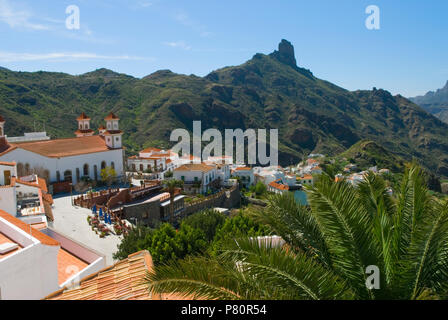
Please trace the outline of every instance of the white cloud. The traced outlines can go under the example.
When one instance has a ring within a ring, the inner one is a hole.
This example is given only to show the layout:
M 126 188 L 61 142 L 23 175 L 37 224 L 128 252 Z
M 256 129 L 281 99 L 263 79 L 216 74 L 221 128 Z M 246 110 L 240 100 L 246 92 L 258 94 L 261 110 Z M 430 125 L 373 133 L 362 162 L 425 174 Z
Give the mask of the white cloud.
M 46 60 L 44 61 L 59 60 L 57 61 L 66 60 L 154 60 L 154 58 L 148 57 L 143 57 L 124 55 L 111 56 L 107 55 L 101 55 L 93 53 L 62 53 L 64 52 L 56 53 L 45 53 L 41 54 L 29 53 L 22 53 L 4 52 L 0 51 L 0 62 L 7 62 L 30 61 L 39 61 Z
M 176 42 L 165 42 L 162 44 L 175 48 L 179 48 L 185 50 L 191 50 L 191 46 L 190 46 L 186 43 L 183 41 L 178 41 Z
M 188 14 L 184 12 L 181 12 L 174 15 L 174 19 L 181 24 L 185 26 L 190 28 L 196 32 L 202 37 L 208 37 L 212 35 L 213 35 L 213 33 L 208 31 L 206 26 L 198 22 L 191 18 Z
M 18 9 L 14 8 L 8 0 L 0 0 L 0 21 L 7 24 L 12 28 L 21 28 L 33 30 L 47 30 L 51 27 L 41 24 L 34 23 L 30 21 L 33 16 L 31 12 L 23 9 Z

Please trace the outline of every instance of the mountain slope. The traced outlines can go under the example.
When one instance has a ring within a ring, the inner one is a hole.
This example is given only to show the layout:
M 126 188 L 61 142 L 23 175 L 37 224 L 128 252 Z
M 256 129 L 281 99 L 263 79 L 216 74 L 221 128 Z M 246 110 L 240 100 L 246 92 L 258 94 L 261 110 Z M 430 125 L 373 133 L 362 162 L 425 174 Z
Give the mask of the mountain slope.
M 145 146 L 169 147 L 170 132 L 176 128 L 192 129 L 192 120 L 202 120 L 202 130 L 214 127 L 222 130 L 228 128 L 279 128 L 280 162 L 287 165 L 299 160 L 304 152 L 316 152 L 337 155 L 362 139 L 371 140 L 406 160 L 418 158 L 424 166 L 442 175 L 448 176 L 448 138 L 446 134 L 448 126 L 402 96 L 392 96 L 388 91 L 380 90 L 351 92 L 316 77 L 310 71 L 297 66 L 293 46 L 284 39 L 276 52 L 268 55 L 258 53 L 250 60 L 240 66 L 228 67 L 214 71 L 205 77 L 180 75 L 167 70 L 162 70 L 140 79 L 102 69 L 79 76 L 45 72 L 29 73 L 0 70 L 0 113 L 7 120 L 6 131 L 10 136 L 33 130 L 34 120 L 45 121 L 47 131 L 54 137 L 71 136 L 76 128 L 75 118 L 83 111 L 93 118 L 93 127 L 97 127 L 107 113 L 112 110 L 122 118 L 120 124 L 125 133 L 124 140 L 128 152 L 133 153 Z
M 448 123 L 448 80 L 443 88 L 438 90 L 434 92 L 430 91 L 423 96 L 419 96 L 409 99 L 423 108 L 443 121 Z

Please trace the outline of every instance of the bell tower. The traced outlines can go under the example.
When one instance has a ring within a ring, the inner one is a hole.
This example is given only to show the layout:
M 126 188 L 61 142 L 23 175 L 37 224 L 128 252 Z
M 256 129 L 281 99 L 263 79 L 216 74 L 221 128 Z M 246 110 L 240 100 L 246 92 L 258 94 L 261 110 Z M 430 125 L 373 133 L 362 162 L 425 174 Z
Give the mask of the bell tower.
M 119 129 L 119 117 L 115 115 L 115 114 L 111 112 L 105 119 L 106 123 L 106 129 L 103 134 L 105 138 L 106 144 L 108 147 L 114 149 L 118 149 L 122 148 L 122 136 L 123 132 Z
M 90 129 L 90 120 L 91 120 L 83 111 L 82 113 L 77 119 L 78 124 L 78 128 L 76 132 L 75 130 L 75 135 L 78 137 L 88 136 L 92 136 L 94 134 L 94 130 Z
M 4 118 L 0 115 L 0 138 L 5 138 L 4 126 L 5 122 Z

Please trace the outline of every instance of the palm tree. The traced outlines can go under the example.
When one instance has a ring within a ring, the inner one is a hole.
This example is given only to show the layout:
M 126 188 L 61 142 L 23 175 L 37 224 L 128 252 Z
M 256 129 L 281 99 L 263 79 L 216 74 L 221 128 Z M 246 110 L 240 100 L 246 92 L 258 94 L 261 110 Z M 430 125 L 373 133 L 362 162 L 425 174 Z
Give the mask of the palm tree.
M 170 206 L 169 221 L 172 222 L 174 221 L 174 203 L 175 193 L 176 189 L 181 188 L 182 188 L 183 184 L 183 181 L 179 180 L 171 179 L 170 180 L 166 180 L 164 181 L 164 185 L 166 190 L 170 195 Z
M 286 241 L 286 248 L 278 248 L 271 244 L 261 244 L 250 239 L 237 239 L 226 246 L 218 257 L 192 257 L 167 265 L 160 266 L 147 275 L 148 288 L 157 293 L 174 292 L 190 297 L 212 299 L 425 299 L 446 297 L 448 282 L 448 202 L 431 198 L 424 183 L 424 176 L 419 166 L 413 165 L 407 169 L 395 196 L 390 195 L 385 181 L 380 176 L 370 173 L 356 188 L 345 181 L 335 182 L 324 173 L 315 186 L 307 186 L 309 207 L 299 206 L 291 195 L 271 195 L 268 207 L 252 212 L 254 217 L 268 226 Z M 380 276 L 378 289 L 369 289 L 369 266 L 376 266 Z

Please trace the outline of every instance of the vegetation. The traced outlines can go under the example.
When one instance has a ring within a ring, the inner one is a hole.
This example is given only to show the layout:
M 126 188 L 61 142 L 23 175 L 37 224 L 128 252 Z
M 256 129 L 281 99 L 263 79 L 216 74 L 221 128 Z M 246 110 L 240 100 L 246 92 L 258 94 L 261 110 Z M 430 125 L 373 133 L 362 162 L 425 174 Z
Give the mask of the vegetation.
M 114 168 L 108 166 L 103 169 L 102 169 L 100 173 L 101 181 L 107 185 L 107 186 L 111 186 L 115 181 L 116 183 L 117 175 L 117 174 Z
M 172 180 L 165 180 L 164 183 L 166 190 L 170 195 L 170 204 L 169 221 L 172 222 L 174 221 L 174 204 L 175 192 L 178 188 L 182 188 L 183 184 L 183 182 L 184 181 L 171 179 Z
M 308 70 L 298 67 L 294 63 L 294 49 L 285 42 L 281 49 L 271 55 L 256 54 L 252 59 L 241 65 L 217 70 L 204 77 L 180 75 L 166 70 L 158 71 L 146 77 L 139 79 L 104 69 L 77 76 L 59 73 L 43 72 L 16 72 L 0 69 L 0 113 L 6 120 L 6 132 L 9 136 L 22 135 L 24 131 L 33 131 L 33 122 L 42 127 L 44 122 L 47 133 L 53 137 L 72 137 L 76 127 L 76 118 L 84 110 L 92 119 L 92 127 L 96 128 L 103 123 L 106 114 L 111 110 L 120 117 L 120 128 L 124 130 L 123 141 L 128 153 L 133 154 L 147 146 L 156 146 L 166 149 L 170 132 L 175 128 L 191 129 L 193 119 L 201 119 L 204 128 L 279 128 L 279 158 L 281 166 L 296 163 L 306 154 L 312 151 L 335 156 L 361 140 L 375 141 L 389 151 L 410 161 L 412 157 L 418 158 L 423 165 L 439 175 L 448 176 L 448 138 L 446 134 L 448 126 L 403 97 L 395 96 L 384 90 L 367 90 L 351 92 L 317 78 Z
M 190 216 L 183 220 L 178 230 L 174 229 L 170 224 L 166 223 L 161 225 L 155 229 L 151 229 L 142 225 L 138 225 L 127 233 L 118 247 L 117 251 L 114 255 L 114 259 L 124 259 L 133 253 L 142 250 L 147 250 L 151 253 L 154 263 L 158 265 L 185 258 L 188 255 L 196 255 L 219 251 L 224 238 L 227 238 L 226 233 L 233 232 L 238 235 L 241 234 L 262 235 L 262 227 L 246 215 L 240 214 L 233 218 L 227 218 L 220 213 L 213 210 L 205 210 Z
M 371 174 L 356 188 L 344 181 L 335 182 L 324 174 L 316 185 L 307 187 L 310 208 L 298 205 L 291 195 L 276 195 L 271 197 L 267 207 L 253 211 L 254 218 L 268 226 L 287 242 L 286 248 L 279 248 L 269 244 L 261 244 L 246 237 L 227 241 L 222 252 L 215 256 L 192 257 L 156 267 L 147 277 L 148 287 L 155 292 L 176 292 L 180 294 L 209 299 L 430 299 L 445 298 L 448 287 L 448 266 L 446 262 L 448 251 L 448 202 L 439 201 L 431 197 L 426 188 L 422 170 L 414 164 L 405 173 L 395 197 L 390 196 L 382 176 Z M 369 265 L 379 268 L 379 288 L 371 288 Z

